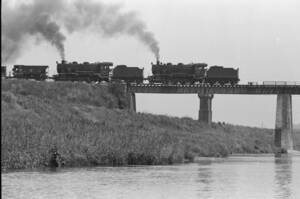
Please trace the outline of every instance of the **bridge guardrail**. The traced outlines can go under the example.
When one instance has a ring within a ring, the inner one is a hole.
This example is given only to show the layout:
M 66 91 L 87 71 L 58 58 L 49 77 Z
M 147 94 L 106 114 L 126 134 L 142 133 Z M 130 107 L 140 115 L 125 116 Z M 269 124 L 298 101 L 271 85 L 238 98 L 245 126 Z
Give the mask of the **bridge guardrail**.
M 132 84 L 129 86 L 136 87 L 181 87 L 179 88 L 186 87 L 198 87 L 221 88 L 235 88 L 254 87 L 272 87 L 276 86 L 280 87 L 289 86 L 300 86 L 300 82 L 287 82 L 279 81 L 281 82 L 270 81 L 266 81 L 268 82 L 263 82 L 263 84 L 253 84 L 247 83 L 249 84 L 230 85 L 211 85 L 205 84 L 187 85 L 180 85 L 173 84 L 175 85 L 161 84 Z
M 263 85 L 272 86 L 289 86 L 300 85 L 300 82 L 298 81 L 263 81 Z

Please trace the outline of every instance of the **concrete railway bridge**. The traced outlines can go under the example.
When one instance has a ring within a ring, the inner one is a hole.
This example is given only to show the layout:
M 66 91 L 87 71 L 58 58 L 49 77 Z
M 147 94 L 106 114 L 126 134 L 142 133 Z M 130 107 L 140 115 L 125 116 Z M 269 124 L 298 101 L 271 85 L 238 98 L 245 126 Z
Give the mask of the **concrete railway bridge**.
M 126 89 L 130 104 L 130 109 L 136 111 L 136 100 L 135 93 L 140 93 L 172 94 L 198 94 L 200 101 L 199 116 L 197 120 L 211 124 L 212 120 L 212 101 L 214 94 L 233 94 L 240 95 L 244 94 L 251 95 L 277 95 L 276 115 L 275 134 L 275 145 L 278 149 L 289 150 L 293 150 L 293 139 L 292 102 L 292 95 L 300 95 L 300 84 L 296 83 L 287 85 L 277 85 L 275 83 L 271 85 L 246 85 L 224 86 L 194 85 L 170 85 L 148 84 L 135 84 L 127 85 Z

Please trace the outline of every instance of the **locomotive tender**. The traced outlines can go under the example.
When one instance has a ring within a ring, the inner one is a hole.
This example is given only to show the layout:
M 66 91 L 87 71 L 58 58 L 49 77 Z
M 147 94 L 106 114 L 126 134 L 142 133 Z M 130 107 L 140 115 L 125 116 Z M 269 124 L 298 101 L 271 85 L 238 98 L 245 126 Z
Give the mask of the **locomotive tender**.
M 14 65 L 13 70 L 12 68 L 14 78 L 29 79 L 33 79 L 41 81 L 47 79 L 47 72 L 48 66 L 44 65 Z
M 143 74 L 143 70 L 145 69 L 141 69 L 137 67 L 128 67 L 125 65 L 117 65 L 113 70 L 112 80 L 115 81 L 124 81 L 127 83 L 143 83 L 144 78 Z
M 224 66 L 212 66 L 207 70 L 206 75 L 206 77 L 205 82 L 210 84 L 211 85 L 218 83 L 221 85 L 227 84 L 234 85 L 238 83 L 239 81 L 239 69 L 227 68 L 222 67 Z
M 2 79 L 4 77 L 6 77 L 6 66 L 1 66 L 1 75 Z

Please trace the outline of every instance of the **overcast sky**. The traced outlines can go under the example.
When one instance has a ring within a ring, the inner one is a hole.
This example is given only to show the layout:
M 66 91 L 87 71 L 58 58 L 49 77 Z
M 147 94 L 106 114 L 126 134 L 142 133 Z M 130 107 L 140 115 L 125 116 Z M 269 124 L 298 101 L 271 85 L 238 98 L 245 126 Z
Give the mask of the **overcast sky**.
M 148 30 L 153 32 L 160 45 L 161 62 L 204 62 L 210 65 L 221 65 L 228 67 L 239 68 L 241 82 L 255 81 L 260 82 L 269 80 L 286 81 L 300 81 L 300 1 L 292 0 L 183 0 L 102 0 L 108 3 L 113 2 L 122 3 L 124 11 L 137 11 L 141 20 L 145 21 Z M 126 35 L 110 38 L 104 37 L 95 33 L 86 32 L 68 35 L 66 42 L 66 60 L 71 61 L 111 61 L 117 64 L 126 64 L 130 66 L 145 67 L 145 75 L 149 75 L 151 71 L 151 62 L 155 61 L 154 55 L 140 42 L 134 38 Z M 275 112 L 276 96 L 220 95 L 215 95 L 213 101 L 213 121 L 223 121 L 235 124 L 274 128 L 275 123 Z M 137 99 L 137 107 L 138 111 L 171 115 L 176 116 L 187 116 L 196 119 L 199 111 L 199 101 L 197 95 L 154 95 L 150 94 L 144 95 L 138 94 Z M 42 42 L 38 44 L 33 39 L 26 42 L 26 50 L 19 58 L 8 65 L 19 64 L 46 64 L 50 66 L 50 74 L 56 73 L 55 61 L 59 61 L 60 57 L 55 48 L 46 42 Z M 293 115 L 295 124 L 300 122 L 300 96 L 293 96 Z

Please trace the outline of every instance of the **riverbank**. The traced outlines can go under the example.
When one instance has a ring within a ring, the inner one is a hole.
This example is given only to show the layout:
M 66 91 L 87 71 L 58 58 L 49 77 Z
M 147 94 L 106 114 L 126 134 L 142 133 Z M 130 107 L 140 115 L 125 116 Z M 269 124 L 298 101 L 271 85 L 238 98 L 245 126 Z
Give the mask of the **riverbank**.
M 57 158 L 59 166 L 86 166 L 107 165 L 111 166 L 132 165 L 150 165 L 180 163 L 186 161 L 191 161 L 197 156 L 223 157 L 233 153 L 272 153 L 274 149 L 273 140 L 273 130 L 214 123 L 211 127 L 189 118 L 181 118 L 133 112 L 122 108 L 126 108 L 127 102 L 122 93 L 122 89 L 108 85 L 92 85 L 83 83 L 61 82 L 40 82 L 20 80 L 2 80 L 1 99 L 2 107 L 1 116 L 1 134 L 2 140 L 1 169 L 14 169 L 37 168 L 50 166 L 53 153 L 58 153 Z

